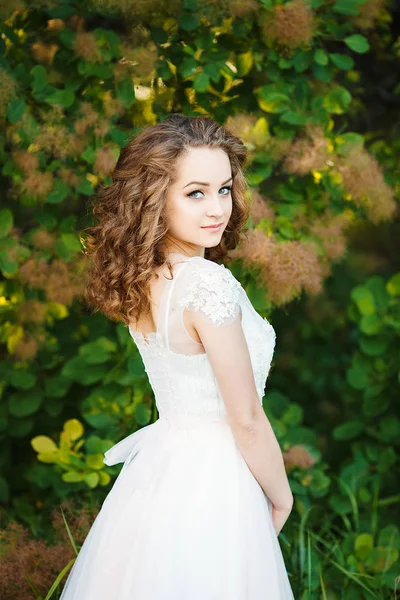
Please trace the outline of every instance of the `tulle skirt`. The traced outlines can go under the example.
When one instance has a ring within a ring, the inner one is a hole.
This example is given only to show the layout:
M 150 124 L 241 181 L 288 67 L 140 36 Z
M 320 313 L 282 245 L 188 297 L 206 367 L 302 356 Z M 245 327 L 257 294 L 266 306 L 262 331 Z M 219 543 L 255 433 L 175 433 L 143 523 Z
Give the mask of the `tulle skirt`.
M 100 510 L 81 548 L 63 589 L 61 600 L 294 600 L 278 540 L 271 519 L 271 504 L 238 450 L 231 429 L 226 421 L 197 415 L 164 417 L 128 436 L 105 453 L 104 461 L 108 465 L 125 462 Z

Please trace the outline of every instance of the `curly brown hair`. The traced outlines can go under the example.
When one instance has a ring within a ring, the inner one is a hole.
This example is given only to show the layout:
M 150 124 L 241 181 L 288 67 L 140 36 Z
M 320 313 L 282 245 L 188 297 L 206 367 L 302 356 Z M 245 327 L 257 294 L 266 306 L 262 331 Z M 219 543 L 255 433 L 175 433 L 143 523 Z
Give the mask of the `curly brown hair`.
M 218 246 L 205 249 L 205 258 L 219 263 L 226 255 L 228 251 L 236 247 L 247 229 L 246 225 L 249 214 L 249 207 L 246 193 L 248 189 L 244 172 L 247 151 L 242 141 L 209 117 L 188 117 L 178 114 L 173 114 L 157 124 L 148 126 L 135 135 L 122 150 L 112 175 L 112 183 L 102 188 L 94 197 L 93 214 L 99 224 L 87 228 L 85 257 L 91 257 L 84 294 L 87 303 L 113 320 L 122 320 L 127 327 L 131 321 L 138 322 L 140 314 L 151 315 L 151 304 L 149 292 L 149 282 L 157 268 L 166 263 L 172 275 L 172 267 L 165 253 L 165 240 L 169 229 L 166 219 L 166 197 L 168 188 L 175 180 L 175 164 L 178 158 L 188 148 L 208 147 L 222 149 L 229 157 L 233 175 L 232 194 L 232 214 Z

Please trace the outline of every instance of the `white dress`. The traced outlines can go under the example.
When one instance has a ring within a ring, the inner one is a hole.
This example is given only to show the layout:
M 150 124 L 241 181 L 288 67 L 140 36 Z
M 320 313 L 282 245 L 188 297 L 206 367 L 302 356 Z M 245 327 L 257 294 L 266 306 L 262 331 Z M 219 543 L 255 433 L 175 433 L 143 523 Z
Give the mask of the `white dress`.
M 261 403 L 275 345 L 275 332 L 270 323 L 255 311 L 244 289 L 228 268 L 196 255 L 174 266 L 174 278 L 166 281 L 159 304 L 157 331 L 147 335 L 128 329 L 140 353 L 155 396 L 159 417 L 155 422 L 127 436 L 107 451 L 104 460 L 107 465 L 124 464 L 101 508 L 82 546 L 65 584 L 60 600 L 294 600 L 280 547 L 271 518 L 271 504 L 240 453 L 227 420 L 226 407 L 205 348 L 190 336 L 184 324 L 184 310 L 198 311 L 219 339 L 226 339 L 220 335 L 239 327 L 245 339 L 245 351 L 250 355 L 253 380 Z M 230 348 L 220 343 L 218 350 L 229 358 Z

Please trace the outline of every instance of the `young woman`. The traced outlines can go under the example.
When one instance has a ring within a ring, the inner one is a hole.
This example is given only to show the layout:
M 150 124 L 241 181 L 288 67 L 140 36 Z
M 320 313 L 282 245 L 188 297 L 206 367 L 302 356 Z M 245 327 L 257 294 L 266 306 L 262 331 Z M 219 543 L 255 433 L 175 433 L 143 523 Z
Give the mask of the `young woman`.
M 98 222 L 86 240 L 92 260 L 86 297 L 89 303 L 112 319 L 124 321 L 141 355 L 155 397 L 159 419 L 128 436 L 104 453 L 106 465 L 124 464 L 83 545 L 65 584 L 61 600 L 289 600 L 293 597 L 277 536 L 292 510 L 293 498 L 287 479 L 281 450 L 261 404 L 275 345 L 275 329 L 255 311 L 240 283 L 220 261 L 240 240 L 248 215 L 243 167 L 247 151 L 240 140 L 209 118 L 174 115 L 138 133 L 122 151 L 109 186 L 101 189 L 93 211 Z

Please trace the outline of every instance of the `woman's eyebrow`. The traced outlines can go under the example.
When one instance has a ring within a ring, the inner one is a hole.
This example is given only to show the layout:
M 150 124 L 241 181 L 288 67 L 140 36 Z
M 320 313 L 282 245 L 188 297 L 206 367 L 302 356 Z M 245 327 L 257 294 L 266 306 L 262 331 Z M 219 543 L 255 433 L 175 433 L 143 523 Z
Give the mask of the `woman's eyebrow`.
M 195 184 L 204 186 L 208 186 L 211 184 L 207 183 L 195 181 L 193 181 L 185 185 L 183 189 L 184 189 L 190 185 Z M 233 179 L 232 176 L 230 178 L 221 184 L 222 185 L 224 185 Z

